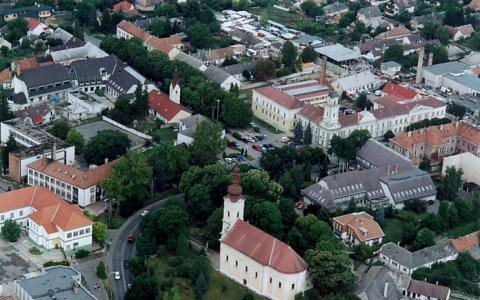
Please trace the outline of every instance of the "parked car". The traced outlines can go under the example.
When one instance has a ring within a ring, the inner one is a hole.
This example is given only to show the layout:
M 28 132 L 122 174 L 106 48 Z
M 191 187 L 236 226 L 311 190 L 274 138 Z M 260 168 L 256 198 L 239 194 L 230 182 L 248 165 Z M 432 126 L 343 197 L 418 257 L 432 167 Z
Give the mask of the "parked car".
M 260 141 L 264 140 L 265 138 L 265 137 L 260 135 L 256 135 L 255 138 Z
M 285 136 L 281 138 L 281 142 L 285 144 L 287 144 L 289 142 L 289 138 Z
M 305 208 L 304 202 L 302 200 L 298 200 L 295 204 L 295 205 L 297 209 L 302 210 Z
M 114 279 L 116 280 L 120 280 L 121 279 L 120 274 L 121 273 L 117 271 L 115 272 L 114 273 Z
M 150 212 L 148 210 L 144 210 L 141 212 L 141 216 L 143 217 L 145 216 Z
M 262 150 L 261 146 L 257 144 L 253 144 L 252 147 L 254 150 L 259 151 L 261 152 Z
M 226 157 L 225 160 L 225 162 L 229 163 L 227 164 L 232 164 L 233 163 L 233 159 L 230 157 Z
M 251 137 L 247 138 L 249 142 L 255 143 L 256 141 L 257 143 L 257 139 L 254 137 Z
M 128 268 L 129 261 L 128 260 L 124 260 L 124 267 L 127 268 Z

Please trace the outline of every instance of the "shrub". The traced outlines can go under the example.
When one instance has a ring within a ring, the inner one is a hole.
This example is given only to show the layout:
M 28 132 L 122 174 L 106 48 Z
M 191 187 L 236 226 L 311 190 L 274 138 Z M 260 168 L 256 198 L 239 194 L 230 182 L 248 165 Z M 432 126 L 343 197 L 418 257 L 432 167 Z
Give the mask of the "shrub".
M 29 250 L 30 253 L 34 255 L 38 255 L 42 254 L 42 251 L 36 247 L 34 246 L 33 248 L 32 246 Z
M 48 261 L 43 264 L 43 267 L 60 266 L 70 266 L 70 263 L 66 260 L 62 260 L 64 261 Z
M 169 269 L 164 272 L 164 276 L 167 278 L 175 278 L 177 275 L 175 269 Z
M 254 297 L 252 293 L 246 293 L 242 298 L 242 300 L 254 300 Z
M 190 276 L 190 269 L 189 267 L 184 265 L 180 265 L 175 269 L 176 271 L 177 277 L 184 278 L 189 278 Z
M 237 132 L 232 132 L 231 136 L 232 134 L 232 138 L 233 137 L 238 140 L 242 139 L 241 138 L 241 135 Z
M 169 290 L 173 287 L 173 283 L 172 280 L 168 279 L 169 280 L 162 281 L 159 283 L 159 287 L 161 291 L 165 291 Z
M 84 258 L 88 256 L 90 252 L 88 250 L 82 249 L 80 249 L 75 252 L 75 258 L 80 259 Z
M 96 272 L 97 276 L 101 279 L 107 279 L 107 275 L 105 265 L 103 261 L 100 261 L 96 268 Z
M 182 264 L 182 259 L 180 257 L 176 256 L 172 257 L 171 256 L 168 260 L 168 264 L 172 267 L 176 267 Z
M 226 292 L 228 288 L 227 287 L 226 285 L 222 285 L 221 288 L 221 292 L 222 294 Z
M 7 219 L 1 229 L 1 232 L 2 238 L 10 242 L 15 242 L 19 239 L 21 231 L 21 229 L 19 225 L 13 220 Z

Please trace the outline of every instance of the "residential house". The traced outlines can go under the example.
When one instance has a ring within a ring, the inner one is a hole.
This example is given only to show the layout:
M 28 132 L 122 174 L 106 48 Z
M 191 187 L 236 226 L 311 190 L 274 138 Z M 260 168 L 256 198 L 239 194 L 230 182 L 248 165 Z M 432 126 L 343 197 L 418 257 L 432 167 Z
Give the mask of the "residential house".
M 134 93 L 137 88 L 138 82 L 149 92 L 158 88 L 150 81 L 131 67 L 127 65 L 127 67 L 117 70 L 109 77 L 107 81 L 106 94 L 109 98 L 115 99 L 120 96 L 133 97 Z
M 179 129 L 175 143 L 175 145 L 185 144 L 187 146 L 192 144 L 194 139 L 193 138 L 195 132 L 196 132 L 197 125 L 204 121 L 209 122 L 209 119 L 199 114 L 196 114 L 186 118 L 182 119 L 178 122 L 179 126 Z
M 237 80 L 242 83 L 253 78 L 253 74 L 254 74 L 257 61 L 256 60 L 252 60 L 252 61 L 241 63 L 236 64 L 223 67 L 223 70 L 230 74 L 232 76 Z M 247 78 L 244 77 L 244 72 L 245 72 L 247 71 L 250 76 Z
M 380 9 L 376 6 L 368 6 L 370 7 L 365 7 L 358 10 L 357 15 L 357 20 L 362 22 L 368 27 L 376 28 L 382 25 L 383 23 L 382 15 Z
M 307 264 L 290 246 L 243 220 L 245 199 L 242 194 L 242 188 L 240 184 L 240 168 L 236 165 L 233 170 L 232 182 L 228 188 L 228 193 L 224 198 L 224 209 L 220 242 L 219 268 L 220 272 L 237 282 L 242 284 L 261 295 L 274 300 L 293 300 L 297 294 L 311 288 L 311 284 L 307 280 Z
M 39 37 L 43 34 L 44 35 L 49 35 L 53 34 L 53 29 L 52 29 L 43 23 L 34 18 L 28 18 L 26 28 L 27 26 L 27 35 L 30 39 L 34 38 Z
M 181 91 L 179 83 L 175 73 L 170 85 L 170 91 L 169 96 L 157 90 L 153 90 L 148 94 L 149 110 L 150 115 L 152 115 L 163 122 L 168 124 L 175 123 L 179 123 L 183 119 L 191 116 L 191 111 L 182 105 L 180 99 Z
M 475 231 L 473 232 L 468 234 L 457 238 L 452 240 L 451 239 L 451 243 L 455 249 L 458 253 L 468 252 L 473 249 L 474 251 L 479 247 L 480 243 L 480 231 Z
M 467 25 L 456 26 L 458 27 L 445 26 L 450 33 L 452 37 L 453 41 L 455 41 L 455 42 L 460 40 L 469 38 L 475 31 L 475 30 L 471 24 L 465 24 Z
M 85 207 L 99 201 L 103 200 L 106 196 L 104 192 L 100 187 L 100 183 L 110 176 L 112 171 L 112 167 L 115 162 L 109 162 L 106 160 L 104 164 L 87 170 L 81 170 L 75 167 L 61 163 L 56 160 L 45 157 L 32 163 L 27 166 L 28 172 L 28 177 L 27 184 L 31 186 L 42 186 L 47 188 L 69 202 L 77 204 L 81 207 Z
M 135 0 L 135 6 L 138 10 L 143 11 L 152 11 L 154 10 L 156 5 L 162 3 L 162 0 Z
M 434 12 L 427 14 L 413 17 L 411 21 L 410 22 L 411 27 L 416 30 L 422 29 L 426 23 L 432 23 L 437 24 L 440 26 L 442 25 L 445 18 L 445 12 Z
M 420 34 L 409 34 L 411 35 L 394 38 L 378 39 L 373 39 L 360 44 L 360 53 L 368 59 L 373 60 L 380 58 L 384 54 L 385 50 L 394 45 L 402 45 L 404 52 L 404 56 L 417 51 L 421 48 L 438 43 L 438 40 L 427 40 L 423 38 Z
M 56 119 L 55 108 L 47 103 L 41 103 L 36 105 L 35 105 L 15 112 L 16 117 L 22 119 L 26 122 L 37 125 L 42 124 L 46 124 L 51 122 Z
M 473 0 L 464 8 L 468 8 L 474 11 L 480 11 L 480 0 Z
M 386 4 L 385 10 L 385 14 L 389 16 L 394 16 L 398 14 L 399 12 L 404 11 L 409 12 L 407 13 L 413 14 L 415 9 L 415 1 L 411 0 L 389 0 Z
M 399 26 L 394 27 L 387 31 L 379 34 L 375 37 L 375 40 L 394 39 L 398 39 L 409 36 L 413 33 L 403 25 L 399 25 Z
M 36 4 L 32 6 L 16 7 L 6 7 L 0 9 L 0 16 L 3 17 L 4 21 L 8 22 L 14 20 L 18 18 L 25 18 L 27 17 L 45 19 L 51 17 L 52 13 L 55 10 L 50 6 L 42 4 Z
M 62 50 L 54 51 L 49 54 L 52 58 L 53 62 L 62 64 L 63 65 L 70 65 L 74 62 L 78 60 L 101 58 L 109 56 L 109 54 L 102 50 L 90 42 L 88 42 L 83 45 L 78 47 L 68 47 Z
M 135 5 L 125 0 L 122 1 L 118 2 L 113 5 L 112 9 L 114 12 L 123 13 L 129 14 L 135 11 Z
M 81 273 L 72 267 L 60 266 L 53 266 L 51 267 L 43 268 L 39 271 L 26 274 L 13 282 L 13 293 L 16 297 L 12 299 L 19 299 L 23 300 L 30 299 L 34 299 L 39 295 L 49 295 L 45 296 L 54 299 L 67 299 L 98 300 L 82 283 L 82 277 Z
M 86 217 L 77 205 L 68 203 L 61 199 L 46 187 L 37 186 L 33 186 L 2 193 L 0 196 L 0 226 L 3 226 L 4 222 L 9 219 L 14 221 L 23 227 L 28 228 L 28 236 L 35 244 L 48 250 L 58 248 L 62 248 L 66 251 L 74 251 L 81 248 L 90 248 L 92 244 L 92 221 Z
M 231 90 L 234 87 L 240 87 L 241 84 L 242 83 L 229 73 L 224 70 L 213 65 L 211 65 L 204 71 L 204 75 L 210 80 L 220 85 L 221 88 L 227 91 Z
M 8 67 L 7 67 L 1 71 L 0 72 L 0 87 L 1 87 L 5 90 L 10 89 L 11 87 L 12 78 L 11 73 Z
M 417 269 L 422 267 L 429 268 L 435 263 L 452 261 L 456 259 L 458 255 L 451 243 L 434 245 L 412 252 L 394 243 L 390 242 L 381 246 L 379 253 L 379 260 L 391 269 L 405 274 L 410 275 Z
M 330 17 L 334 17 L 334 16 L 343 14 L 348 12 L 349 10 L 348 6 L 341 2 L 336 2 L 327 5 L 321 8 L 323 9 L 325 15 Z
M 230 32 L 229 31 L 229 36 L 231 36 L 232 40 L 233 40 L 248 47 L 248 48 L 257 49 L 261 47 L 262 47 L 264 42 L 260 39 L 252 34 L 252 33 L 239 30 L 234 30 Z
M 428 282 L 411 279 L 407 290 L 405 294 L 406 298 L 414 299 L 445 300 L 450 300 L 451 292 L 450 288 L 436 284 L 428 283 Z
M 385 235 L 377 222 L 375 222 L 372 216 L 365 212 L 357 212 L 348 214 L 332 218 L 332 227 L 334 232 L 343 240 L 349 241 L 356 245 L 363 243 L 368 246 L 380 245 Z
M 410 159 L 414 164 L 418 164 L 425 159 L 435 161 L 441 160 L 445 157 L 458 153 L 469 152 L 476 156 L 480 156 L 480 130 L 470 124 L 463 122 L 452 123 L 441 125 L 400 133 L 390 140 L 389 146 L 396 151 Z
M 382 63 L 380 69 L 383 74 L 388 76 L 392 77 L 396 75 L 400 72 L 401 68 L 401 64 L 398 63 L 393 61 L 390 61 Z
M 290 41 L 298 48 L 303 48 L 307 46 L 311 46 L 320 45 L 324 43 L 323 39 L 317 36 L 310 35 L 308 34 L 303 33 L 299 35 L 294 39 Z
M 53 64 L 53 61 L 54 60 L 43 57 L 36 56 L 38 57 L 34 57 L 26 58 L 14 61 L 11 65 L 11 69 L 18 77 L 24 71 L 42 66 Z
M 382 266 L 374 266 L 376 265 L 370 267 L 366 273 L 361 276 L 360 281 L 355 286 L 354 294 L 362 300 L 377 300 L 381 299 L 388 300 L 398 300 L 402 299 L 408 287 L 410 281 L 410 277 L 402 273 L 396 272 Z
M 245 45 L 238 44 L 227 47 L 211 50 L 199 50 L 195 53 L 192 56 L 204 62 L 207 66 L 211 64 L 216 65 L 216 66 L 220 65 L 224 62 L 227 57 L 236 58 L 241 55 L 243 55 L 246 49 Z
M 198 70 L 202 72 L 206 71 L 208 67 L 200 60 L 182 51 L 177 51 L 173 57 L 173 59 L 184 62 L 193 68 Z
M 85 42 L 82 40 L 76 37 L 72 37 L 61 45 L 50 47 L 50 45 L 46 53 L 51 53 L 59 51 L 68 49 L 79 48 L 85 46 Z M 62 28 L 57 28 L 57 30 L 60 29 Z

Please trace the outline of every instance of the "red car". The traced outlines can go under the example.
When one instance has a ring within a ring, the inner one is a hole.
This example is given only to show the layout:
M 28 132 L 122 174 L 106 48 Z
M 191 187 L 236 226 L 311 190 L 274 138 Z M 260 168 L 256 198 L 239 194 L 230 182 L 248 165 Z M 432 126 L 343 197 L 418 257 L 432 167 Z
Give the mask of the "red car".
M 252 147 L 254 150 L 262 152 L 260 151 L 262 151 L 262 147 L 261 146 L 257 144 L 253 144 Z
M 133 234 L 129 234 L 127 238 L 128 243 L 133 243 L 134 241 L 134 235 Z

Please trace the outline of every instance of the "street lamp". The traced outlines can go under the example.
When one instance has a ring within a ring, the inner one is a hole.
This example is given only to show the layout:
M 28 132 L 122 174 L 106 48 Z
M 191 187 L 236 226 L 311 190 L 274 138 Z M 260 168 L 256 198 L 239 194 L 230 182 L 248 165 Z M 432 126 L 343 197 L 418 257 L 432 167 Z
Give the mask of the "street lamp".
M 219 109 L 220 99 L 217 99 L 217 119 L 216 120 L 218 124 L 219 116 Z

